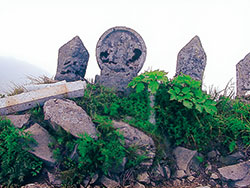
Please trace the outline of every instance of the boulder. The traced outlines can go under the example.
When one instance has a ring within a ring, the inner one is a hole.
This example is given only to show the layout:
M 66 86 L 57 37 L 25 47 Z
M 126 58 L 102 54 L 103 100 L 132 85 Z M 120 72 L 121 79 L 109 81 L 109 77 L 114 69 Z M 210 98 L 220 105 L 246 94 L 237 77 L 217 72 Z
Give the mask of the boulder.
M 190 76 L 194 79 L 197 80 L 202 81 L 203 76 L 206 64 L 206 55 L 201 43 L 201 42 L 198 36 L 195 36 L 189 43 L 184 46 L 178 54 L 177 60 L 176 71 L 176 76 L 180 75 L 182 73 Z
M 219 172 L 222 177 L 223 180 L 231 182 L 231 185 L 232 183 L 234 187 L 245 187 L 250 186 L 250 161 L 246 161 L 246 162 L 239 163 L 234 165 L 226 166 L 218 169 Z
M 6 116 L 6 119 L 9 119 L 16 128 L 22 128 L 23 126 L 28 124 L 29 122 L 30 116 L 32 115 L 28 114 L 24 114 L 22 115 L 10 115 Z
M 89 134 L 92 138 L 97 138 L 97 132 L 95 127 L 91 119 L 83 109 L 74 102 L 70 100 L 66 99 L 53 99 L 46 101 L 43 108 L 44 110 L 44 119 L 49 121 L 54 129 L 57 130 L 58 126 L 62 127 L 64 130 L 70 133 L 74 136 L 76 137 L 80 137 L 80 134 L 84 135 L 85 133 Z
M 153 139 L 141 131 L 131 126 L 126 123 L 122 122 L 113 121 L 113 126 L 117 129 L 124 135 L 125 141 L 125 146 L 127 147 L 131 146 L 135 146 L 139 155 L 145 155 L 147 158 L 147 160 L 143 161 L 139 166 L 138 168 L 141 169 L 148 170 L 151 166 L 153 162 L 155 155 L 156 150 L 155 145 Z
M 88 62 L 89 58 L 89 54 L 87 50 L 78 36 L 77 36 L 65 44 L 59 49 L 58 60 L 57 70 L 55 78 L 56 80 L 63 81 L 61 80 L 72 81 L 83 80 L 85 75 Z
M 138 33 L 131 29 L 126 27 L 115 27 L 106 31 L 100 38 L 97 44 L 96 51 L 96 56 L 98 64 L 101 70 L 101 75 L 96 77 L 96 82 L 101 84 L 107 87 L 113 88 L 118 91 L 124 92 L 128 84 L 137 74 L 141 69 L 145 61 L 146 55 L 146 46 L 142 38 Z
M 33 154 L 39 158 L 45 161 L 48 165 L 52 165 L 56 162 L 54 158 L 53 159 L 53 154 L 49 147 L 48 148 L 49 143 L 51 143 L 52 142 L 51 137 L 47 131 L 47 130 L 40 126 L 40 125 L 36 123 L 29 128 L 25 130 L 25 132 L 29 132 L 35 140 L 38 143 L 36 144 L 32 144 L 31 146 L 32 150 L 28 151 Z
M 147 172 L 142 172 L 144 173 L 138 174 L 137 179 L 140 183 L 146 184 L 150 184 L 150 178 Z

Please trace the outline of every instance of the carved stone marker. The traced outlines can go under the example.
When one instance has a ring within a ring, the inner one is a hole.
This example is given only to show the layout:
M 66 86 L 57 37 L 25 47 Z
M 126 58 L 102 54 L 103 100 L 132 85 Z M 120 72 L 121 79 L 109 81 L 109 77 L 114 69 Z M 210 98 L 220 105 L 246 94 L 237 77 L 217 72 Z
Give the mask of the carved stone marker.
M 175 77 L 176 76 L 180 75 L 182 73 L 191 76 L 193 79 L 202 81 L 203 75 L 205 69 L 206 63 L 206 55 L 201 43 L 201 42 L 198 36 L 195 36 L 189 43 L 184 46 L 178 54 L 177 60 L 176 73 Z
M 65 44 L 59 49 L 58 60 L 57 72 L 55 78 L 57 80 L 75 81 L 79 80 L 83 80 L 85 75 L 88 62 L 89 58 L 89 54 L 78 35 L 71 40 L 67 43 Z
M 237 96 L 242 97 L 240 96 L 244 96 L 249 90 L 250 92 L 250 53 L 246 55 L 244 59 L 239 62 L 236 66 L 236 70 L 237 88 Z
M 144 63 L 146 56 L 146 46 L 142 38 L 138 33 L 131 29 L 126 27 L 115 27 L 106 31 L 100 38 L 97 44 L 96 51 L 96 56 L 98 64 L 101 70 L 101 75 L 96 77 L 96 82 L 101 84 L 107 87 L 114 88 L 115 90 L 125 92 L 127 85 L 137 74 L 141 69 Z

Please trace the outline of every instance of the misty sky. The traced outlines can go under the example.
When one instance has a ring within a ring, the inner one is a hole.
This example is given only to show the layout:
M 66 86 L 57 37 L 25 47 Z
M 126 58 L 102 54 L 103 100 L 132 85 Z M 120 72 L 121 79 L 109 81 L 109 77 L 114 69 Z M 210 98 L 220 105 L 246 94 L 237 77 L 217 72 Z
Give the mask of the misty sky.
M 0 0 L 0 56 L 5 57 L 12 57 L 32 64 L 48 72 L 53 75 L 56 73 L 58 50 L 62 45 L 70 40 L 77 35 L 81 38 L 90 55 L 86 76 L 88 78 L 94 78 L 95 74 L 100 74 L 100 70 L 96 62 L 95 53 L 96 44 L 100 36 L 108 29 L 115 26 L 125 26 L 133 29 L 139 33 L 143 38 L 147 47 L 147 56 L 146 61 L 142 70 L 153 69 L 160 69 L 169 72 L 169 77 L 172 77 L 175 73 L 177 55 L 183 46 L 187 43 L 197 34 L 200 38 L 204 49 L 207 55 L 207 65 L 205 72 L 204 84 L 208 86 L 212 85 L 223 88 L 230 79 L 236 76 L 235 65 L 250 52 L 250 0 L 244 0 L 131 0 L 31 0 Z M 1 74 L 5 70 L 0 70 Z

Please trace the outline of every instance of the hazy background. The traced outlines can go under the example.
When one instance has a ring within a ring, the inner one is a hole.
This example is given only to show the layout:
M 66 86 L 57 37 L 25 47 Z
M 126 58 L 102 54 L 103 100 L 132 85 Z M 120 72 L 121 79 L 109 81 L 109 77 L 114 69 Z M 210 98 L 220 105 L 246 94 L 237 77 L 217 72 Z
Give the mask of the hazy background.
M 36 75 L 40 74 L 55 75 L 57 64 L 58 49 L 76 35 L 80 37 L 90 54 L 89 64 L 87 69 L 86 78 L 94 78 L 95 74 L 100 74 L 100 70 L 97 64 L 95 56 L 95 50 L 96 44 L 101 35 L 108 29 L 115 26 L 124 26 L 132 28 L 142 36 L 147 46 L 147 57 L 142 71 L 149 69 L 147 68 L 166 70 L 171 78 L 175 73 L 177 55 L 183 46 L 187 43 L 197 34 L 200 38 L 204 49 L 207 55 L 207 65 L 205 71 L 204 83 L 206 86 L 213 85 L 223 89 L 227 83 L 232 77 L 235 82 L 235 65 L 250 52 L 250 0 L 244 0 L 126 0 L 24 0 L 0 0 L 0 91 L 6 88 L 6 83 L 13 82 L 20 82 L 27 75 Z

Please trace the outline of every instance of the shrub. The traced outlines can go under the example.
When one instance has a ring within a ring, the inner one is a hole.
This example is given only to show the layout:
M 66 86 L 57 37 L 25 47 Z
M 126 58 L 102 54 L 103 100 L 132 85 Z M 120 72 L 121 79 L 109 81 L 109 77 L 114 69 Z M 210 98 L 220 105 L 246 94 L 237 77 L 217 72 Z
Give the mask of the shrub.
M 31 176 L 37 176 L 40 172 L 42 168 L 42 162 L 36 157 L 28 152 L 30 143 L 35 142 L 28 133 L 25 132 L 14 127 L 9 120 L 1 119 L 0 117 L 0 184 L 8 186 L 16 184 L 17 185 L 21 184 Z M 22 145 L 22 147 L 19 146 Z

